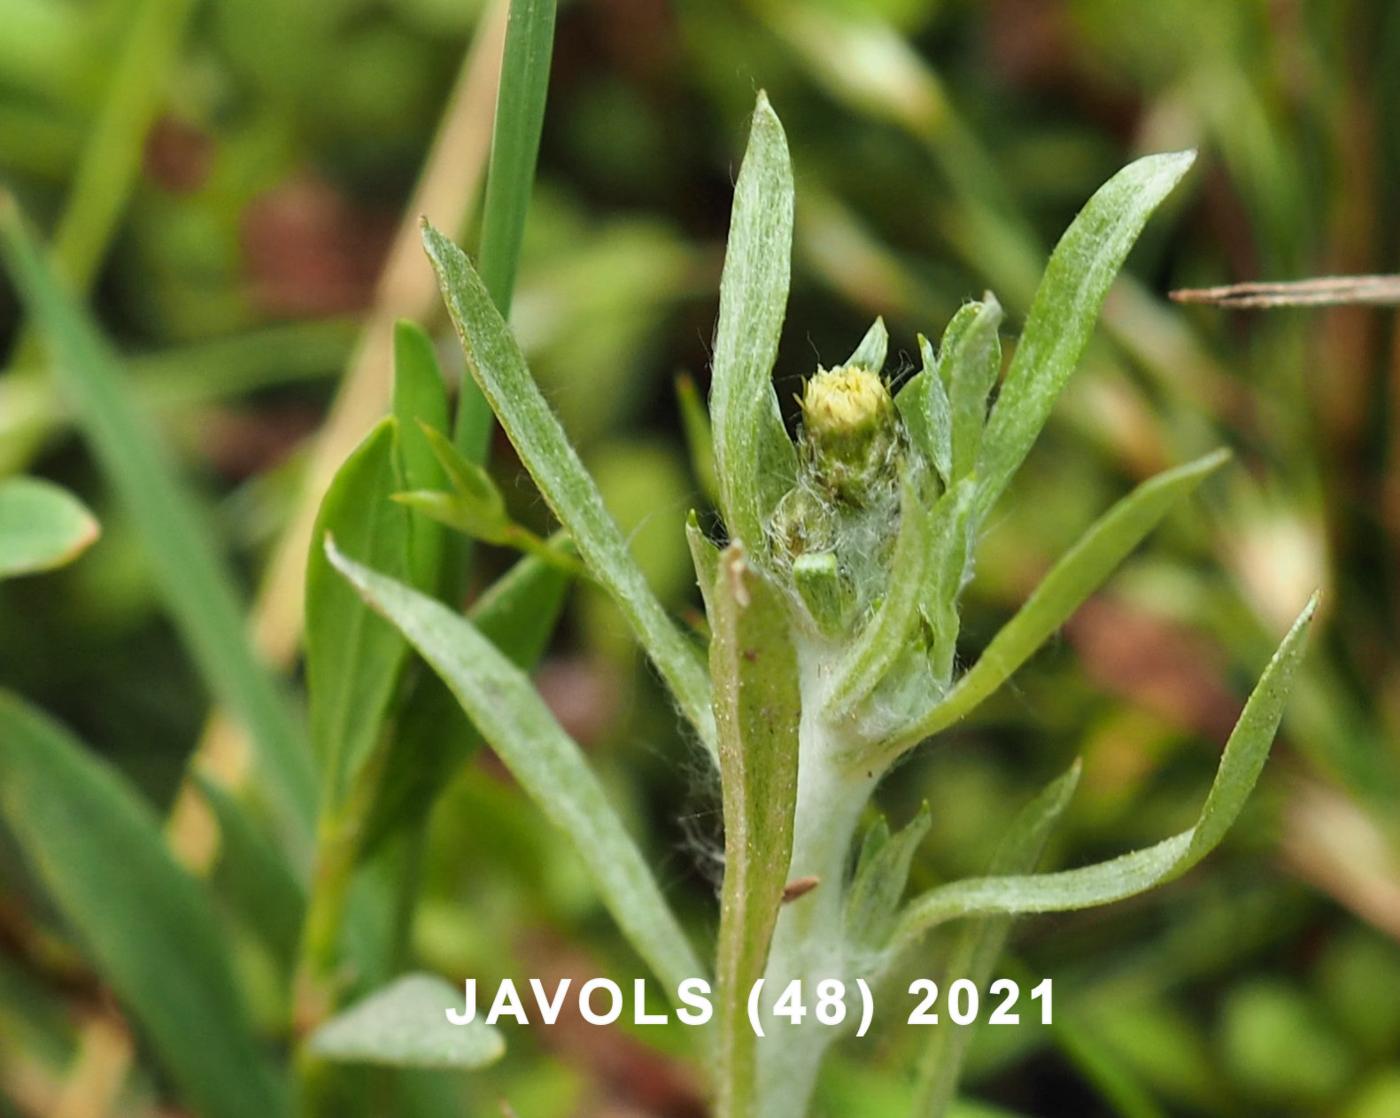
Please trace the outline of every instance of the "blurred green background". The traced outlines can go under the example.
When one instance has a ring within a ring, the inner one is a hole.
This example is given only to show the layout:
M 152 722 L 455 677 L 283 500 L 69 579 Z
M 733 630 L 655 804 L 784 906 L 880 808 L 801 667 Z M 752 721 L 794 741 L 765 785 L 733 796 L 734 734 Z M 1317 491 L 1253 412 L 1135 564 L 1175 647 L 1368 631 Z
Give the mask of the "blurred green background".
M 1051 859 L 1066 866 L 1152 841 L 1190 821 L 1249 681 L 1313 586 L 1324 587 L 1326 615 L 1259 794 L 1221 853 L 1172 887 L 1107 910 L 1023 921 L 1004 971 L 1056 979 L 1055 1029 L 983 1030 L 968 1071 L 975 1097 L 1025 1115 L 1400 1115 L 1400 336 L 1384 308 L 1229 312 L 1168 303 L 1173 287 L 1395 270 L 1400 239 L 1400 7 L 1382 0 L 990 0 L 573 0 L 560 8 L 540 165 L 511 322 L 661 597 L 681 614 L 698 604 L 682 529 L 687 509 L 705 506 L 685 448 L 674 380 L 687 372 L 704 386 L 731 190 L 755 88 L 766 88 L 790 135 L 798 199 L 794 286 L 777 376 L 785 402 L 819 361 L 839 361 L 880 313 L 905 371 L 962 300 L 993 289 L 1017 331 L 1048 247 L 1095 187 L 1136 153 L 1199 146 L 1198 167 L 1151 226 L 1110 300 L 1094 346 L 985 541 L 967 600 L 963 658 L 971 661 L 1056 555 L 1134 480 L 1225 443 L 1238 461 L 1156 537 L 997 701 L 904 767 L 879 798 L 899 821 L 928 799 L 935 823 L 914 867 L 915 886 L 980 871 L 1011 813 L 1079 753 L 1085 782 Z M 375 315 L 406 313 L 439 325 L 436 301 L 401 285 L 379 282 L 405 220 L 430 205 L 472 245 L 499 9 L 472 0 L 0 0 L 0 172 L 129 359 L 131 381 L 207 499 L 208 531 L 239 559 L 251 600 L 315 475 L 316 446 L 348 449 L 369 424 L 326 420 L 339 389 L 389 361 Z M 104 538 L 71 570 L 0 585 L 0 681 L 56 714 L 102 750 L 162 808 L 171 802 L 208 713 L 209 697 L 158 608 L 135 533 L 98 480 L 10 292 L 0 290 L 0 465 L 66 482 L 99 514 Z M 481 756 L 436 797 L 412 945 L 422 964 L 454 978 L 640 973 L 580 874 L 497 764 Z M 624 626 L 600 593 L 578 591 L 537 681 L 563 722 L 587 746 L 676 902 L 699 927 L 711 925 L 720 836 L 715 789 Z M 83 1024 L 115 1013 L 0 831 L 0 1115 L 154 1114 L 161 1087 L 139 1068 L 99 1093 L 103 1050 L 76 1046 Z M 701 1114 L 701 1077 L 676 1034 L 579 1027 L 516 1032 L 502 1065 L 451 1087 L 470 1114 L 627 1116 Z M 840 1050 L 822 1088 L 827 1114 L 874 1118 L 899 1111 L 911 1031 L 894 1026 Z M 520 519 L 546 530 L 547 513 L 499 437 L 492 464 Z M 266 587 L 255 615 L 271 657 L 284 661 L 299 610 Z M 248 987 L 275 1006 L 276 973 L 249 938 L 240 959 Z M 476 587 L 509 557 L 486 552 Z

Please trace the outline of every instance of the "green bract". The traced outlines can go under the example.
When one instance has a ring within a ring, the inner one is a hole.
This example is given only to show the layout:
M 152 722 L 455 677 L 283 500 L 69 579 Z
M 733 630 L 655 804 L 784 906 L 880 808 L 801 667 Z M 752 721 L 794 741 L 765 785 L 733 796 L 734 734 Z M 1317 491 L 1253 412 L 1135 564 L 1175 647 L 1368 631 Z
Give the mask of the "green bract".
M 746 1020 L 748 990 L 764 978 L 768 1008 L 791 981 L 878 979 L 936 923 L 965 920 L 952 949 L 962 975 L 987 977 L 1015 914 L 1081 907 L 1123 898 L 1184 872 L 1218 844 L 1256 781 L 1279 722 L 1315 604 L 1306 606 L 1244 709 L 1197 824 L 1171 839 L 1099 865 L 1036 875 L 1037 858 L 1075 789 L 1077 767 L 1046 789 L 1011 829 L 987 877 L 946 884 L 909 903 L 903 900 L 911 859 L 929 824 L 926 812 L 895 835 L 881 819 L 866 834 L 854 874 L 846 872 L 860 819 L 879 780 L 910 748 L 965 716 L 1035 652 L 1172 508 L 1227 459 L 1220 451 L 1146 481 L 1093 524 L 966 673 L 955 675 L 959 593 L 971 577 L 978 536 L 1080 358 L 1109 287 L 1146 220 L 1191 165 L 1191 153 L 1148 156 L 1123 169 L 1091 198 L 1053 252 L 1002 384 L 1001 307 L 990 293 L 957 312 L 936 349 L 920 336 L 922 367 L 896 394 L 882 373 L 890 339 L 879 319 L 843 364 L 816 371 L 803 388 L 796 439 L 787 432 L 772 381 L 790 274 L 794 181 L 782 126 L 761 93 L 736 193 L 721 290 L 710 399 L 713 454 L 704 449 L 705 415 L 693 393 L 683 396 L 693 457 L 712 473 L 727 539 L 717 546 L 691 517 L 687 533 L 709 622 L 709 657 L 658 605 L 470 260 L 431 227 L 424 234 L 473 377 L 598 584 L 611 593 L 718 767 L 725 827 L 725 871 L 717 949 L 716 1094 L 721 1118 L 795 1118 L 806 1113 L 824 1051 L 842 1030 L 810 1022 L 754 1037 Z M 425 595 L 332 549 L 329 559 L 432 666 L 547 817 L 575 841 L 598 889 L 639 954 L 670 987 L 700 965 L 586 761 L 517 669 L 468 622 Z M 486 474 L 438 455 L 455 493 L 413 497 L 408 503 L 485 539 L 507 540 L 503 511 Z M 938 1032 L 919 1067 L 919 1114 L 942 1114 L 953 1097 L 964 1041 Z

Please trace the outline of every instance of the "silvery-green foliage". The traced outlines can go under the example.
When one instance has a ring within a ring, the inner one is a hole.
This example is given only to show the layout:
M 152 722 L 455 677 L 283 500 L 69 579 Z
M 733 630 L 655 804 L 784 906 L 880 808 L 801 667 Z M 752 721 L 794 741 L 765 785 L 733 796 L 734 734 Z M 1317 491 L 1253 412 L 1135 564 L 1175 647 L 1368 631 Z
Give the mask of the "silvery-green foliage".
M 754 977 L 765 977 L 771 991 L 793 980 L 876 978 L 938 922 L 966 920 L 954 950 L 971 974 L 989 971 L 1013 914 L 1083 907 L 1126 897 L 1186 871 L 1218 844 L 1255 783 L 1279 722 L 1316 602 L 1309 602 L 1263 675 L 1230 739 L 1197 824 L 1175 837 L 1099 865 L 1037 875 L 1034 863 L 1073 792 L 1077 768 L 1048 788 L 1015 825 L 988 876 L 947 885 L 903 902 L 910 862 L 928 826 L 923 814 L 894 835 L 882 820 L 867 835 L 853 876 L 846 871 L 859 820 L 879 779 L 906 751 L 965 716 L 1022 665 L 1178 502 L 1227 460 L 1221 451 L 1148 480 L 1109 509 L 1064 556 L 968 671 L 955 675 L 959 595 L 971 576 L 978 537 L 1087 345 L 1103 299 L 1143 225 L 1192 164 L 1191 152 L 1148 156 L 1121 170 L 1088 201 L 1052 254 L 999 390 L 1002 309 L 990 292 L 957 312 L 936 349 L 920 336 L 921 370 L 894 396 L 882 373 L 890 337 L 878 319 L 842 365 L 817 369 L 805 385 L 796 439 L 785 430 L 772 381 L 787 296 L 794 206 L 792 170 L 781 122 L 760 93 L 736 193 L 722 283 L 710 397 L 716 489 L 727 538 L 718 548 L 691 517 L 687 531 L 712 635 L 708 661 L 658 607 L 467 256 L 431 228 L 425 236 L 473 376 L 596 580 L 613 595 L 686 716 L 718 760 L 727 836 L 718 961 L 718 1112 L 725 1118 L 802 1116 L 824 1052 L 838 1030 L 812 1024 L 754 1043 L 739 1007 Z M 581 843 L 598 889 L 643 957 L 668 981 L 692 965 L 686 941 L 578 751 L 525 684 L 459 617 L 335 552 L 330 559 L 438 670 L 550 819 Z M 952 1097 L 962 1048 L 936 1039 L 920 1069 L 921 1113 L 941 1113 Z M 800 879 L 802 895 L 780 904 L 783 883 Z

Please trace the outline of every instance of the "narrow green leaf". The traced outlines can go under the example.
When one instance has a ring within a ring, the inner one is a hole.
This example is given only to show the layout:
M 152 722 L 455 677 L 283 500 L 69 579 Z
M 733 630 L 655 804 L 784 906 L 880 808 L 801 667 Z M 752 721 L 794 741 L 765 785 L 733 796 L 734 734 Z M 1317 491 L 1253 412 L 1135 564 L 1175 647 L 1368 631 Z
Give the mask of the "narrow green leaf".
M 1021 874 L 1033 871 L 1054 828 L 1073 795 L 1082 769 L 1077 760 L 1070 769 L 1050 784 L 1016 816 L 1002 840 L 988 870 L 993 875 Z M 975 1033 L 975 1028 L 933 1029 L 918 1069 L 917 1102 L 911 1112 L 929 1118 L 942 1118 L 953 1104 L 965 1054 Z M 986 986 L 1003 951 L 1013 917 L 999 914 L 965 922 L 948 949 L 945 972 L 949 979 L 966 978 L 979 988 Z
M 392 413 L 397 421 L 399 465 L 403 485 L 410 490 L 438 490 L 447 484 L 447 476 L 424 431 L 446 432 L 450 427 L 446 388 L 431 338 L 420 326 L 408 321 L 398 321 L 394 331 L 394 374 Z M 421 589 L 430 589 L 438 584 L 443 552 L 443 531 L 438 525 L 413 516 L 409 525 L 412 584 Z
M 717 507 L 721 502 L 720 490 L 715 462 L 713 437 L 708 414 L 692 377 L 684 373 L 676 378 L 675 387 L 689 457 L 701 493 L 708 502 Z
M 863 368 L 877 373 L 883 370 L 887 354 L 888 344 L 888 332 L 882 317 L 877 317 L 854 351 L 844 364 L 848 366 Z
M 557 0 L 511 0 L 498 86 L 479 247 L 484 284 L 502 318 L 508 317 L 514 290 L 529 201 L 532 194 L 548 89 Z M 470 461 L 485 463 L 491 422 L 491 409 L 484 407 L 480 391 L 465 382 L 459 394 L 453 441 Z
M 340 546 L 403 579 L 409 577 L 409 517 L 405 509 L 390 499 L 399 486 L 395 421 L 388 417 L 377 424 L 340 467 L 327 490 L 316 519 L 306 570 L 306 666 L 313 742 L 321 767 L 327 807 L 341 803 L 357 772 L 375 746 L 406 655 L 406 644 L 394 628 L 370 610 L 329 564 L 322 543 L 330 535 Z
M 1002 317 L 1001 305 L 988 293 L 984 301 L 965 304 L 954 316 L 947 327 L 940 347 L 938 370 L 949 399 L 951 421 L 952 479 L 956 480 L 968 475 L 976 465 L 987 418 L 988 396 L 1001 371 L 1001 348 L 998 331 Z
M 739 539 L 760 555 L 767 546 L 765 526 L 782 496 L 790 489 L 796 472 L 796 454 L 783 422 L 772 379 L 788 294 L 793 222 L 793 181 L 785 133 L 765 94 L 760 91 L 753 117 L 748 147 L 738 177 L 723 270 L 714 350 L 710 403 L 723 515 L 731 539 Z
M 1123 168 L 1094 194 L 1060 240 L 1050 258 L 1029 311 L 1026 324 L 987 426 L 977 470 L 983 484 L 978 506 L 984 514 L 998 498 L 1029 451 L 1088 342 L 1104 298 L 1147 219 L 1192 165 L 1194 151 L 1146 156 Z
M 467 620 L 436 601 L 348 559 L 327 540 L 327 555 L 371 606 L 393 623 L 446 683 L 480 732 L 542 811 L 575 845 L 604 902 L 631 943 L 657 976 L 674 989 L 684 978 L 702 974 L 701 966 L 644 861 L 576 744 L 564 732 L 526 676 Z
M 54 276 L 12 200 L 0 194 L 0 251 L 28 310 L 53 351 L 52 373 L 62 386 L 103 472 L 135 521 L 154 573 L 153 582 L 210 687 L 249 731 L 257 751 L 259 778 L 266 781 L 285 833 L 298 844 L 308 844 L 316 794 L 309 747 L 289 699 L 253 651 L 244 630 L 243 611 L 227 562 L 210 547 L 207 523 L 160 440 L 131 400 L 123 370 L 103 336 Z
M 781 592 L 747 562 L 742 544 L 733 543 L 721 555 L 710 595 L 716 609 L 712 618 L 711 673 L 716 685 L 716 712 L 725 837 L 725 863 L 717 957 L 719 1057 L 717 1114 L 722 1118 L 751 1118 L 754 1104 L 756 1037 L 745 1016 L 749 991 L 763 974 L 790 864 L 797 785 L 798 728 L 801 712 L 796 656 L 789 633 L 787 607 Z
M 1283 641 L 1258 682 L 1226 744 L 1218 771 L 1197 822 L 1190 829 L 1154 845 L 1096 865 L 1048 874 L 968 879 L 937 888 L 910 904 L 894 937 L 898 945 L 909 945 L 935 925 L 960 917 L 1071 910 L 1108 903 L 1130 897 L 1183 874 L 1213 850 L 1238 816 L 1263 767 L 1283 712 L 1293 677 L 1306 645 L 1306 636 L 1319 599 L 1313 596 Z
M 906 886 L 913 856 L 932 823 L 926 801 L 914 819 L 892 837 L 883 816 L 868 834 L 845 903 L 846 941 L 871 954 L 881 952 L 887 940 Z
M 713 746 L 714 734 L 708 679 L 697 652 L 656 599 L 627 548 L 626 541 L 605 508 L 599 492 L 529 372 L 522 354 L 465 253 L 430 226 L 424 226 L 424 239 L 467 356 L 467 364 L 541 492 L 599 582 L 612 594 L 643 646 L 667 682 L 681 708 L 707 745 Z
M 211 1118 L 266 1118 L 287 1113 L 286 1094 L 260 1053 L 227 961 L 226 946 L 201 887 L 172 860 L 154 812 L 109 768 L 53 721 L 12 695 L 0 691 L 0 809 L 19 846 L 65 919 L 76 930 L 90 959 L 149 1038 L 153 1052 L 192 1109 Z
M 98 522 L 78 499 L 57 485 L 34 478 L 11 478 L 0 481 L 0 579 L 49 570 L 69 563 L 95 542 L 101 532 Z
M 310 1051 L 329 1061 L 396 1067 L 477 1070 L 498 1061 L 506 1050 L 502 1033 L 479 1017 L 464 1025 L 453 1024 L 446 1015 L 449 1009 L 462 1012 L 463 993 L 436 976 L 410 973 L 338 1014 L 314 1033 L 309 1042 Z
M 1221 450 L 1151 478 L 1122 499 L 1088 529 L 1076 544 L 1056 563 L 1014 617 L 995 636 L 972 669 L 907 732 L 890 745 L 887 760 L 961 719 L 1004 683 L 1086 599 L 1179 501 L 1228 460 L 1228 452 Z
M 908 381 L 896 395 L 895 402 L 914 448 L 918 450 L 946 487 L 952 482 L 952 420 L 951 407 L 944 384 L 938 373 L 938 363 L 928 339 L 920 333 L 918 340 L 922 363 L 921 371 Z
M 361 845 L 366 856 L 407 820 L 421 818 L 450 779 L 455 767 L 467 762 L 481 742 L 480 736 L 449 689 L 436 675 L 424 674 L 401 713 Z M 545 651 L 563 607 L 571 577 L 566 571 L 535 556 L 521 559 L 474 602 L 468 613 L 472 623 L 510 662 L 523 669 L 533 668 Z

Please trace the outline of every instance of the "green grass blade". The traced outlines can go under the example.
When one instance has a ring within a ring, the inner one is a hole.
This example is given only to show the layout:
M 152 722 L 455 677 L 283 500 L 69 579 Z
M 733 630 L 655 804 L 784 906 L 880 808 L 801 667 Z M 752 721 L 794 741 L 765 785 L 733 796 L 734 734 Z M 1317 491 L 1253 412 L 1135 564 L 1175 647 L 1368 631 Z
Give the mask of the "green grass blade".
M 557 5 L 555 0 L 511 0 L 504 44 L 484 202 L 479 256 L 483 281 L 503 319 L 509 317 L 529 201 L 532 193 L 547 95 Z M 471 382 L 462 384 L 453 437 L 458 448 L 470 461 L 485 463 L 492 414 Z
M 750 989 L 763 974 L 789 868 L 797 790 L 798 729 L 802 709 L 796 658 L 789 630 L 788 609 L 781 592 L 746 562 L 742 544 L 734 543 L 721 554 L 710 594 L 714 607 L 710 661 L 716 688 L 716 714 L 725 839 L 725 862 L 717 956 L 718 1020 L 719 1038 L 716 1114 L 721 1118 L 749 1118 L 755 1105 L 756 1038 L 745 1012 Z
M 1314 595 L 1287 634 L 1258 682 L 1226 744 L 1213 784 L 1195 826 L 1155 845 L 1095 865 L 1048 874 L 968 879 L 937 888 L 910 904 L 894 937 L 897 945 L 907 946 L 935 925 L 961 917 L 1071 910 L 1109 903 L 1135 895 L 1184 873 L 1212 851 L 1238 816 L 1263 767 L 1283 712 L 1291 683 L 1306 646 L 1306 637 L 1319 599 Z
M 425 226 L 423 236 L 465 351 L 469 367 L 536 484 L 598 580 L 611 594 L 672 691 L 682 710 L 709 746 L 714 740 L 709 681 L 698 654 L 655 597 L 627 547 L 625 539 L 604 506 L 602 497 L 531 375 L 518 346 L 465 253 L 431 226 Z
M 1228 460 L 1228 452 L 1221 450 L 1151 478 L 1122 499 L 1088 529 L 1078 542 L 1056 563 L 1014 617 L 996 635 L 976 663 L 937 704 L 888 750 L 891 757 L 959 720 L 1000 687 L 1088 597 L 1179 501 Z
M 784 426 L 772 380 L 789 287 L 793 220 L 793 180 L 785 133 L 765 94 L 760 92 L 753 117 L 749 143 L 738 177 L 721 283 L 719 313 L 715 336 L 710 405 L 723 514 L 730 538 L 743 541 L 756 556 L 766 554 L 765 526 L 774 507 L 791 486 L 796 470 L 795 450 Z
M 511 0 L 504 47 L 484 205 L 479 255 L 483 282 L 503 317 L 508 316 L 518 266 L 528 204 L 532 192 L 547 95 L 556 12 L 556 0 Z
M 478 1018 L 465 1025 L 454 1025 L 445 1014 L 451 1008 L 461 1013 L 462 993 L 435 975 L 409 974 L 357 1002 L 318 1029 L 309 1042 L 310 1051 L 327 1060 L 389 1067 L 476 1070 L 498 1061 L 505 1052 L 505 1040 L 499 1031 Z
M 704 973 L 702 967 L 643 859 L 578 746 L 563 731 L 527 677 L 467 620 L 434 600 L 350 560 L 328 543 L 330 559 L 373 607 L 394 624 L 441 677 L 488 742 L 549 820 L 573 842 L 608 908 L 631 943 L 659 978 L 674 990 L 683 979 Z
M 193 1110 L 213 1118 L 267 1118 L 286 1113 L 284 1092 L 260 1053 L 227 961 L 226 946 L 201 887 L 172 860 L 155 814 L 113 772 L 59 726 L 12 695 L 0 692 L 0 810 L 26 857 L 64 918 L 77 932 L 87 954 L 150 1041 L 153 1052 Z
M 305 612 L 305 650 L 312 739 L 321 770 L 325 809 L 332 810 L 343 801 L 357 771 L 376 746 L 408 647 L 398 632 L 370 609 L 329 563 L 322 544 L 329 536 L 350 553 L 401 579 L 409 579 L 409 513 L 391 497 L 400 489 L 396 422 L 388 417 L 377 424 L 340 467 L 327 490 L 316 519 L 306 571 Z
M 0 579 L 50 570 L 71 562 L 96 541 L 101 527 L 88 509 L 75 497 L 57 485 L 39 479 L 13 478 L 0 481 Z
M 142 537 L 158 591 L 209 686 L 244 725 L 257 748 L 258 776 L 271 795 L 285 832 L 298 843 L 309 839 L 316 788 L 306 739 L 289 700 L 249 645 L 234 580 L 225 560 L 208 544 L 208 526 L 157 436 L 132 402 L 121 366 L 97 328 L 66 293 L 48 266 L 13 202 L 0 195 L 0 251 L 36 326 L 46 337 L 54 355 L 53 370 L 71 401 L 79 422 L 105 476 L 127 508 Z
M 1080 774 L 1079 761 L 1047 787 L 1017 815 L 1000 844 L 989 871 L 993 875 L 1021 874 L 1033 871 L 1058 820 L 1075 792 Z M 918 1067 L 916 1104 L 911 1112 L 927 1118 L 943 1118 L 954 1100 L 964 1058 L 976 1031 L 972 1028 L 933 1029 Z M 967 978 L 979 988 L 985 988 L 1002 953 L 1014 917 L 999 914 L 965 922 L 947 951 L 945 974 L 951 978 Z
M 1091 197 L 1053 251 L 1036 293 L 1004 383 L 987 424 L 977 470 L 982 487 L 978 505 L 984 514 L 1001 494 L 1030 449 L 1087 344 L 1107 292 L 1146 221 L 1195 160 L 1193 151 L 1147 156 L 1120 170 Z

